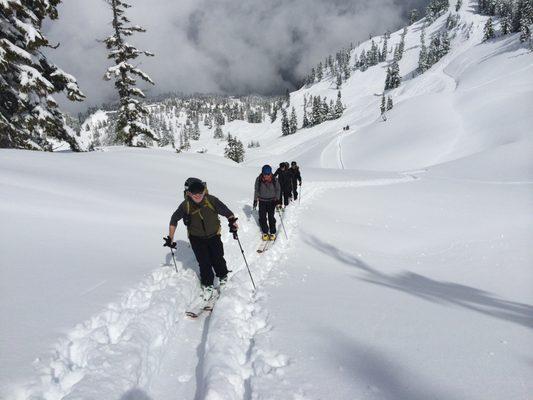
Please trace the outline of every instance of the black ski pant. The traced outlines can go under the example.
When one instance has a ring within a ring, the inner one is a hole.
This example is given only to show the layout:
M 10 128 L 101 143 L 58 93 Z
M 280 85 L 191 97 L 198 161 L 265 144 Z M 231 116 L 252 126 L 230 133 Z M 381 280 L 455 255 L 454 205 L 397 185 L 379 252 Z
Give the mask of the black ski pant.
M 216 235 L 209 238 L 205 238 L 193 236 L 189 236 L 190 243 L 199 265 L 200 271 L 201 284 L 205 286 L 213 285 L 214 275 L 213 268 L 217 277 L 221 278 L 227 275 L 228 271 L 225 259 L 224 258 L 224 250 L 220 235 Z
M 293 182 L 292 188 L 293 200 L 297 200 L 298 196 L 297 186 L 297 182 Z
M 272 234 L 276 234 L 276 228 L 275 209 L 277 200 L 265 201 L 259 200 L 259 221 L 262 232 L 268 234 L 268 233 Z M 268 217 L 268 224 L 267 221 L 267 215 Z
M 291 188 L 282 188 L 281 193 L 281 205 L 282 203 L 285 207 L 286 206 L 289 204 L 291 196 L 292 196 L 292 192 Z

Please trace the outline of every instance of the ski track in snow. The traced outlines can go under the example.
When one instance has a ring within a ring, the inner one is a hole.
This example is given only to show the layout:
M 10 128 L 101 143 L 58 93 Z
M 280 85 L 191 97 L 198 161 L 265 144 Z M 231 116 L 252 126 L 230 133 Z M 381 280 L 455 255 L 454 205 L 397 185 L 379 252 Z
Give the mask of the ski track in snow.
M 263 305 L 264 296 L 261 290 L 273 268 L 282 268 L 287 252 L 291 250 L 291 241 L 287 239 L 278 221 L 278 239 L 273 247 L 261 255 L 256 253 L 258 231 L 254 218 L 241 218 L 241 239 L 258 291 L 254 293 L 238 244 L 228 243 L 231 239 L 226 231 L 223 236 L 228 264 L 233 272 L 212 313 L 195 321 L 184 318 L 184 313 L 199 293 L 199 283 L 195 272 L 188 265 L 178 264 L 177 274 L 172 265 L 156 269 L 137 287 L 128 291 L 120 302 L 108 305 L 101 313 L 78 325 L 56 344 L 51 359 L 34 361 L 39 377 L 16 392 L 15 399 L 71 400 L 76 399 L 118 399 L 134 390 L 150 392 L 152 382 L 160 373 L 161 362 L 171 346 L 191 346 L 191 341 L 200 343 L 196 352 L 198 359 L 192 370 L 176 379 L 180 383 L 197 385 L 195 399 L 252 399 L 250 378 L 280 374 L 291 360 L 276 351 L 254 347 L 254 337 L 270 329 L 268 312 Z M 362 181 L 312 182 L 305 185 L 300 205 L 288 209 L 283 216 L 288 239 L 297 234 L 299 214 L 327 189 L 393 184 L 413 181 L 415 176 L 405 175 L 397 178 Z M 195 336 L 200 331 L 201 337 L 180 339 L 177 335 L 192 331 Z M 200 324 L 199 329 L 185 329 L 183 324 Z M 197 263 L 192 256 L 185 264 Z

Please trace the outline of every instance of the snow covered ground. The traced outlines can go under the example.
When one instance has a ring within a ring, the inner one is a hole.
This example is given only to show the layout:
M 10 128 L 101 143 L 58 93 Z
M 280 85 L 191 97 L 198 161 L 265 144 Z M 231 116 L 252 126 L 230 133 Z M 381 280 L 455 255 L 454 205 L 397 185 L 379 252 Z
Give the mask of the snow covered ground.
M 533 248 L 533 150 L 531 105 L 533 101 L 533 56 L 513 35 L 480 44 L 485 17 L 472 13 L 472 3 L 465 1 L 452 51 L 425 74 L 410 79 L 418 58 L 420 25 L 410 26 L 400 67 L 405 81 L 392 94 L 396 104 L 385 123 L 379 117 L 379 96 L 385 76 L 383 63 L 353 76 L 343 87 L 343 102 L 349 107 L 342 118 L 279 139 L 279 125 L 232 122 L 230 132 L 244 141 L 261 140 L 261 148 L 248 150 L 244 167 L 219 157 L 215 141 L 197 144 L 209 147 L 208 154 L 181 153 L 163 150 L 111 148 L 82 154 L 0 150 L 0 399 L 121 399 L 125 400 L 170 399 L 315 399 L 504 399 L 529 400 L 533 391 Z M 197 266 L 182 225 L 178 228 L 177 273 L 169 253 L 161 247 L 171 214 L 181 199 L 183 181 L 191 175 L 206 179 L 210 192 L 221 198 L 239 217 L 241 241 L 258 289 L 254 294 L 239 247 L 224 228 L 223 239 L 232 277 L 212 314 L 191 322 L 183 314 L 198 294 Z M 301 203 L 292 204 L 283 217 L 289 240 L 281 231 L 274 248 L 258 256 L 257 214 L 251 209 L 253 182 L 262 164 L 296 159 L 302 166 L 303 181 Z M 299 112 L 304 94 L 337 96 L 332 82 L 325 81 L 290 95 Z M 426 29 L 428 36 L 442 26 L 445 16 Z M 391 35 L 390 46 L 399 40 L 399 31 Z

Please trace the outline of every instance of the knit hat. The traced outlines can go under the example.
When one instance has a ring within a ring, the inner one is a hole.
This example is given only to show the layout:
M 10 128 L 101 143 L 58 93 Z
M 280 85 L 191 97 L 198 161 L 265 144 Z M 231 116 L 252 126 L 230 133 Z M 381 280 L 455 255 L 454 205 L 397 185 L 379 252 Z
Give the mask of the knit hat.
M 262 168 L 262 174 L 267 175 L 273 174 L 272 173 L 272 169 L 270 165 L 264 165 Z

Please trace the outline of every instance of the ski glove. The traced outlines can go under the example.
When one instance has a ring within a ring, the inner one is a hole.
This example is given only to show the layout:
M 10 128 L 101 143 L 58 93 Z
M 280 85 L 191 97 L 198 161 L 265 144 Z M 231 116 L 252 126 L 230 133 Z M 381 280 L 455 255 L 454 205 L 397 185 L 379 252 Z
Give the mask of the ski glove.
M 168 247 L 174 249 L 177 247 L 177 244 L 171 240 L 170 236 L 167 236 L 162 239 L 166 242 L 163 245 L 163 247 Z
M 231 233 L 236 233 L 238 229 L 238 226 L 236 222 L 238 218 L 236 217 L 231 217 L 229 218 L 228 219 L 228 224 L 230 232 Z

